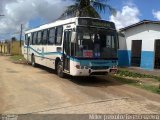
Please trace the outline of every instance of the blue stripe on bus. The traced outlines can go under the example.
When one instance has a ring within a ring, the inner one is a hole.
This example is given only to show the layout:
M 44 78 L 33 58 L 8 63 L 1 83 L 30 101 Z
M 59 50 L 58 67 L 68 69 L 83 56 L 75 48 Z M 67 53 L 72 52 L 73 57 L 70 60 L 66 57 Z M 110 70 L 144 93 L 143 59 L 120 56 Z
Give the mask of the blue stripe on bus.
M 70 57 L 70 60 L 75 62 L 79 62 L 81 66 L 117 66 L 118 64 L 118 60 L 114 60 L 116 62 L 113 62 L 113 60 L 80 60 L 72 57 Z
M 88 65 L 95 66 L 113 66 L 117 65 L 117 61 L 118 60 L 113 60 L 116 61 L 116 62 L 113 63 L 112 60 L 80 60 L 73 57 L 67 56 L 71 61 L 78 62 L 81 64 L 79 65 L 86 66 L 90 66 Z M 31 47 L 28 47 L 31 49 L 37 53 L 37 54 L 42 55 L 55 55 L 56 54 L 63 55 L 63 53 L 59 52 L 51 52 L 41 53 L 37 51 Z M 23 46 L 26 48 L 27 48 L 27 46 Z
M 35 52 L 40 55 L 49 55 L 58 54 L 62 55 L 64 53 L 58 52 L 49 52 L 41 53 L 32 48 L 33 47 L 28 46 L 28 48 L 33 50 Z M 27 48 L 27 46 L 24 46 L 24 48 Z

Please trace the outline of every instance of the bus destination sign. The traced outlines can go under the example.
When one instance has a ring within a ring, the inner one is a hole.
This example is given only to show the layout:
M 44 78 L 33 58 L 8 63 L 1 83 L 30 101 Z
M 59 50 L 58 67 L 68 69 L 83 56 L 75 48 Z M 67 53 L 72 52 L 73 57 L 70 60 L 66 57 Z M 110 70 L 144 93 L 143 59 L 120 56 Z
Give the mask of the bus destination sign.
M 102 20 L 95 19 L 85 18 L 80 18 L 79 17 L 78 22 L 79 25 L 92 26 L 98 27 L 109 28 L 115 29 L 115 27 L 114 23 Z

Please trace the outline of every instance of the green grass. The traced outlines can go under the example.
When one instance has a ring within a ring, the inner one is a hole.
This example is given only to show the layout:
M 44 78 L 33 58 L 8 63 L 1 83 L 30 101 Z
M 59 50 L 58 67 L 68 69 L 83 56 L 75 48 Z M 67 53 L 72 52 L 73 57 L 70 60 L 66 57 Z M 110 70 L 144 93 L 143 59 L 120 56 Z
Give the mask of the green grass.
M 22 56 L 24 55 L 14 55 L 9 58 L 14 62 L 26 62 L 26 59 Z
M 113 77 L 118 81 L 122 83 L 134 86 L 147 90 L 154 93 L 160 94 L 160 88 L 157 86 L 152 85 L 148 84 L 145 84 L 141 83 L 141 85 L 139 81 L 138 81 L 126 78 L 124 78 L 121 76 L 117 76 L 113 75 L 112 77 Z
M 149 91 L 151 91 L 151 92 L 160 94 L 160 88 L 156 87 L 152 85 L 140 85 L 138 86 Z
M 119 70 L 117 74 L 120 76 L 127 77 L 140 78 L 152 78 L 156 80 L 160 81 L 160 77 L 152 75 L 143 74 L 134 72 L 132 72 L 125 70 Z

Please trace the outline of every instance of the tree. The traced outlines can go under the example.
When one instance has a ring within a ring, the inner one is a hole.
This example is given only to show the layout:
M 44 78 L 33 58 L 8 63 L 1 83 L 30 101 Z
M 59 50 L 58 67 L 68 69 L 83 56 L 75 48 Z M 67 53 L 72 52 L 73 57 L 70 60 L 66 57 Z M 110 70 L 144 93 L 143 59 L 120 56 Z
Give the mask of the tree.
M 75 2 L 75 4 L 68 6 L 68 7 L 61 16 L 60 19 L 62 19 L 70 17 L 88 17 L 101 18 L 99 13 L 96 11 L 104 11 L 105 13 L 107 7 L 108 9 L 112 14 L 116 12 L 115 9 L 110 6 L 111 5 L 105 4 L 109 1 L 107 0 L 74 0 Z

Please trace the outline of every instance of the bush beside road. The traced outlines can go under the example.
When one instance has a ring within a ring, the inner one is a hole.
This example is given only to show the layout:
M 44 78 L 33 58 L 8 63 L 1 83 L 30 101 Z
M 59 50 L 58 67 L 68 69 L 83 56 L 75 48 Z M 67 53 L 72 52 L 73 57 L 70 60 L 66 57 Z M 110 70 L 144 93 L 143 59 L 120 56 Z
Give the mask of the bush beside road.
M 135 86 L 146 90 L 150 91 L 154 93 L 160 94 L 160 77 L 158 76 L 153 75 L 145 74 L 134 72 L 133 72 L 126 70 L 122 70 L 120 69 L 117 74 L 111 76 L 113 77 L 118 81 L 123 83 Z
M 159 82 L 154 80 L 155 79 L 140 78 L 135 78 L 124 76 L 116 75 L 112 75 L 113 79 L 114 78 L 118 81 L 122 83 L 130 85 L 144 89 L 154 93 L 160 94 L 160 85 L 159 87 L 160 83 Z

